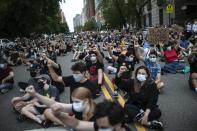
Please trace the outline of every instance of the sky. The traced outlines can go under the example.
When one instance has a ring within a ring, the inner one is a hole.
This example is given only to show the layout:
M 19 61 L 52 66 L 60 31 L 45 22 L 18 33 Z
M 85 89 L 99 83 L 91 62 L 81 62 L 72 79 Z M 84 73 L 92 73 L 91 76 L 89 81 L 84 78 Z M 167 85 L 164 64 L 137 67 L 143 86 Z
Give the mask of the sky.
M 73 18 L 74 18 L 76 14 L 81 14 L 83 6 L 83 0 L 66 0 L 66 1 L 65 3 L 61 3 L 61 8 L 63 11 L 65 15 L 66 19 L 67 22 L 71 33 L 72 32 L 74 31 L 73 22 Z

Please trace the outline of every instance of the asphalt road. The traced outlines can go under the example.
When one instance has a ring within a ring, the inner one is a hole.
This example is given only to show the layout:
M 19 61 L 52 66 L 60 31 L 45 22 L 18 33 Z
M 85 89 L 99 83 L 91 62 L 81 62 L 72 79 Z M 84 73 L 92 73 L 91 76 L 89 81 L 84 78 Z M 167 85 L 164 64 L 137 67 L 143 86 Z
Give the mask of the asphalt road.
M 162 76 L 162 79 L 165 83 L 165 87 L 162 94 L 160 94 L 159 99 L 159 106 L 162 111 L 162 115 L 161 120 L 164 124 L 164 131 L 197 131 L 197 95 L 189 89 L 187 80 L 189 75 L 181 74 L 177 74 L 175 75 L 169 74 Z M 15 96 L 21 95 L 17 86 L 6 94 L 0 94 L 0 131 L 19 131 L 37 129 L 42 128 L 41 126 L 29 120 L 21 123 L 16 120 L 16 114 L 14 113 L 10 104 L 11 99 Z M 71 74 L 70 68 L 72 64 L 70 61 L 72 57 L 72 53 L 68 53 L 66 56 L 58 58 L 58 62 L 62 65 L 63 75 L 67 75 Z M 24 81 L 28 79 L 29 75 L 27 71 L 26 72 L 27 66 L 20 66 L 18 67 L 14 67 L 15 77 L 15 82 Z M 61 96 L 61 100 L 64 102 L 69 102 L 69 90 L 67 87 L 65 91 Z M 51 131 L 57 129 L 51 128 Z

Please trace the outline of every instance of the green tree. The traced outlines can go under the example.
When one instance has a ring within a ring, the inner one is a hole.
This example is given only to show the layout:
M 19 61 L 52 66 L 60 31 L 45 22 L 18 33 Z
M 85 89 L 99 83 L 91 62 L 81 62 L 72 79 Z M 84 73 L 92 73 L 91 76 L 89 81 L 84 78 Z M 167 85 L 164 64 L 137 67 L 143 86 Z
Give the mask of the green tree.
M 92 31 L 97 29 L 97 25 L 95 19 L 92 19 L 87 22 L 85 24 L 83 28 L 84 31 Z
M 101 2 L 99 6 L 101 8 L 105 21 L 109 28 L 121 28 L 124 26 L 125 28 L 127 24 L 131 25 L 135 25 L 139 30 L 142 26 L 142 16 L 144 8 L 151 0 L 127 0 L 127 2 L 124 0 L 101 0 Z
M 28 35 L 31 33 L 52 33 L 63 32 L 68 31 L 68 26 L 65 26 L 65 24 L 60 23 L 60 3 L 58 3 L 63 1 L 59 0 L 9 0 L 1 0 L 0 3 L 0 35 L 2 36 L 13 37 L 17 35 Z
M 81 32 L 83 30 L 83 26 L 80 25 L 80 26 L 75 27 L 74 31 L 77 32 Z

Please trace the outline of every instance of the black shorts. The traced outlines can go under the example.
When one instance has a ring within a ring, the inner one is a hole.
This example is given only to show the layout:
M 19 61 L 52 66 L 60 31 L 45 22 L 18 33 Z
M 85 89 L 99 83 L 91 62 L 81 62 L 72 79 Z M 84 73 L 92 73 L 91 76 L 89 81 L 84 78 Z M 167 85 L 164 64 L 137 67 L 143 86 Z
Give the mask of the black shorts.
M 48 108 L 46 107 L 42 108 L 44 107 L 40 107 L 34 106 L 37 111 L 41 114 L 43 114 L 45 110 L 46 109 Z

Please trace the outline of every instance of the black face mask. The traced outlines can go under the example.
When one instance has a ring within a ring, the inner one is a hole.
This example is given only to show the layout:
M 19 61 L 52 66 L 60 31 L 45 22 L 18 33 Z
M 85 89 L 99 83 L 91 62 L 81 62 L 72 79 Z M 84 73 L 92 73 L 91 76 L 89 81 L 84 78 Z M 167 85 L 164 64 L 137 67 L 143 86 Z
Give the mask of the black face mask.
M 118 56 L 122 53 L 120 52 L 114 52 L 112 53 L 116 56 Z
M 30 71 L 30 76 L 32 77 L 36 77 L 36 72 L 34 71 Z
M 44 82 L 40 81 L 38 83 L 39 88 L 43 88 L 44 86 Z

